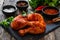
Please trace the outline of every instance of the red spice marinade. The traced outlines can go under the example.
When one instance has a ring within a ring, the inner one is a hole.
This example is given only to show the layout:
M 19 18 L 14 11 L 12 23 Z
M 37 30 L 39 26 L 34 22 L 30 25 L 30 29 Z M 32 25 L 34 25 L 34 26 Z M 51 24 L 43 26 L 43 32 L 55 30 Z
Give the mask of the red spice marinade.
M 45 9 L 45 13 L 51 15 L 57 14 L 58 11 L 55 9 Z

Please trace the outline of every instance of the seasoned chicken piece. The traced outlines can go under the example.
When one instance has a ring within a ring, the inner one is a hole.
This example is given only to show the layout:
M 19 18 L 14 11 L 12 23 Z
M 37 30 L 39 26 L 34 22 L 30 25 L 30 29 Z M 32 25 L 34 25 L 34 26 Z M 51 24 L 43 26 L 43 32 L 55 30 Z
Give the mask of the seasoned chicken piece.
M 21 36 L 22 34 L 22 36 L 26 34 L 27 33 L 35 34 L 39 34 L 44 32 L 46 28 L 46 25 L 43 18 L 40 14 L 36 13 L 32 14 L 28 14 L 27 16 L 28 22 L 29 20 L 28 24 L 29 28 L 20 30 L 18 31 Z
M 22 16 L 23 15 L 18 15 L 18 16 L 14 18 L 14 19 L 11 23 L 11 27 L 15 30 L 17 30 L 26 26 L 28 22 L 27 23 L 27 18 Z

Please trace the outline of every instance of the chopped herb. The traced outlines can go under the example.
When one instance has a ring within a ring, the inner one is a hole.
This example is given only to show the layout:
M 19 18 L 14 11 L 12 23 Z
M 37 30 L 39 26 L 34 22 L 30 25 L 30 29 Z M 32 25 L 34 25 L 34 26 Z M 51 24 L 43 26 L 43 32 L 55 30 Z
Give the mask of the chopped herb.
M 10 17 L 0 22 L 0 25 L 2 25 L 6 27 L 9 27 L 10 23 L 12 22 L 14 17 Z

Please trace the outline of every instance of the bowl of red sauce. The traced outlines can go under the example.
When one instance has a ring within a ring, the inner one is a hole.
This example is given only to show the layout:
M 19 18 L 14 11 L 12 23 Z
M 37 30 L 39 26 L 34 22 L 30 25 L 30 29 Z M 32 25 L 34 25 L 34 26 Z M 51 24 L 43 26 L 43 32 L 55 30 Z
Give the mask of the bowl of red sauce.
M 49 6 L 42 9 L 42 10 L 44 17 L 48 19 L 52 19 L 56 17 L 58 17 L 59 13 L 59 9 L 55 7 L 51 7 Z

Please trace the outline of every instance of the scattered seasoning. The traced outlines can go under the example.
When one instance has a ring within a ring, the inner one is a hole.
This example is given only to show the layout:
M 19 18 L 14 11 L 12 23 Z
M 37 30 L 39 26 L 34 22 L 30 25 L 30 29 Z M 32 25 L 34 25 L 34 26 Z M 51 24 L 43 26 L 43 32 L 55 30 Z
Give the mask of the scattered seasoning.
M 14 8 L 11 8 L 7 9 L 2 10 L 5 12 L 14 12 Z

